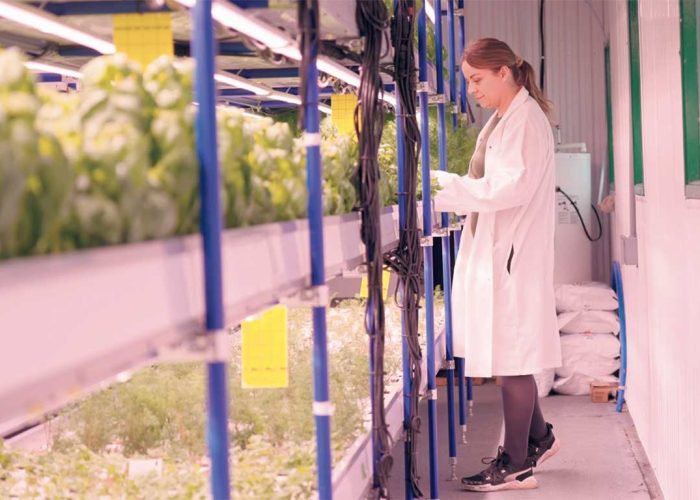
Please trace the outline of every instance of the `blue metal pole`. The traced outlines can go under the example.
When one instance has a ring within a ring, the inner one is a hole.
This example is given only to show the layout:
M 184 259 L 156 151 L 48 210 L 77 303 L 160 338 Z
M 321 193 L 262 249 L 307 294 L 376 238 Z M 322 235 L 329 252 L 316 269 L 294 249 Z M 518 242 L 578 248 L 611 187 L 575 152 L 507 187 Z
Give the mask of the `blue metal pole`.
M 619 337 L 621 346 L 621 360 L 620 377 L 616 408 L 616 412 L 621 412 L 624 404 L 626 383 L 627 365 L 626 325 L 626 319 L 623 284 L 620 266 L 618 262 L 613 262 L 613 285 L 618 297 L 618 308 L 621 328 Z
M 194 6 L 193 45 L 196 67 L 195 94 L 199 106 L 196 121 L 196 145 L 199 162 L 201 213 L 201 230 L 204 258 L 206 315 L 206 326 L 208 334 L 212 335 L 222 331 L 224 327 L 221 257 L 221 238 L 222 224 L 219 195 L 220 191 L 215 108 L 214 59 L 215 50 L 211 12 L 211 0 L 198 0 Z M 208 379 L 207 402 L 208 409 L 207 438 L 211 462 L 211 485 L 213 499 L 230 499 L 228 420 L 227 366 L 225 362 L 208 362 Z
M 456 129 L 458 125 L 457 90 L 457 85 L 455 67 L 456 63 L 455 58 L 455 23 L 454 0 L 447 0 L 448 4 L 448 53 L 449 75 L 449 83 L 450 93 L 449 97 L 450 101 L 452 130 Z
M 421 121 L 420 127 L 421 137 L 422 195 L 424 250 L 424 271 L 426 334 L 427 346 L 427 372 L 429 427 L 429 451 L 431 499 L 439 499 L 438 484 L 437 428 L 437 397 L 435 363 L 435 344 L 433 298 L 433 276 L 432 219 L 430 184 L 429 117 L 428 110 L 427 69 L 427 32 L 425 6 L 420 11 L 418 19 L 419 49 L 419 101 Z
M 443 232 L 441 237 L 445 318 L 447 371 L 448 426 L 448 438 L 451 473 L 450 479 L 456 480 L 456 466 L 457 462 L 454 401 L 454 368 L 451 293 L 451 269 L 449 227 L 449 213 L 441 213 L 441 225 Z M 438 124 L 439 168 L 443 171 L 447 171 L 447 158 L 445 108 L 444 94 L 445 90 L 443 70 L 444 64 L 442 51 L 443 47 L 442 38 L 442 17 L 441 0 L 435 0 L 435 37 L 436 71 L 438 102 Z M 454 67 L 452 64 L 451 73 L 451 84 L 454 76 Z
M 460 27 L 459 32 L 459 43 L 460 61 L 465 49 L 466 42 L 465 19 L 465 11 L 464 0 L 458 0 L 459 18 L 459 23 Z M 461 70 L 461 64 L 460 66 L 459 74 L 460 76 L 460 112 L 464 114 L 467 113 L 467 91 L 466 80 Z
M 466 400 L 465 369 L 465 362 L 464 358 L 455 357 L 455 361 L 457 370 L 459 398 L 458 396 L 459 414 L 459 421 L 462 434 L 462 443 L 467 445 L 467 423 Z M 453 241 L 455 261 L 459 251 L 461 235 L 461 230 L 456 230 L 454 233 L 454 243 Z
M 323 241 L 322 168 L 320 150 L 319 117 L 318 102 L 319 98 L 318 83 L 318 72 L 316 63 L 318 43 L 312 40 L 316 37 L 309 37 L 310 56 L 306 64 L 307 75 L 306 82 L 307 101 L 304 111 L 308 200 L 308 218 L 310 237 L 311 287 L 325 286 L 325 262 Z M 313 341 L 314 416 L 316 429 L 317 481 L 319 499 L 324 500 L 332 499 L 331 467 L 330 409 L 326 319 L 326 306 L 314 306 L 312 310 L 314 334 Z

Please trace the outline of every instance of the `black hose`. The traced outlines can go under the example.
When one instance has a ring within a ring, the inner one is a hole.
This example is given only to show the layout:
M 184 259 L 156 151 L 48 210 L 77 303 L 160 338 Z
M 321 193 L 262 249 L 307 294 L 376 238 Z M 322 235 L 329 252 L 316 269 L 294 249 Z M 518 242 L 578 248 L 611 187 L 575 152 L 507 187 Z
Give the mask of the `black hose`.
M 544 4 L 545 0 L 540 0 L 539 11 L 539 21 L 540 55 L 541 55 L 540 62 L 540 89 L 544 90 L 545 78 L 545 44 L 544 21 Z
M 405 224 L 401 227 L 398 247 L 384 255 L 385 264 L 398 275 L 399 283 L 395 295 L 396 303 L 401 307 L 405 340 L 408 347 L 408 359 L 411 387 L 409 402 L 412 421 L 404 423 L 404 432 L 411 490 L 415 498 L 423 497 L 419 484 L 418 461 L 418 436 L 421 422 L 418 410 L 420 398 L 422 355 L 418 329 L 423 271 L 423 257 L 418 226 L 417 199 L 418 162 L 421 145 L 421 139 L 416 114 L 417 91 L 417 72 L 414 47 L 414 37 L 416 14 L 413 0 L 398 0 L 395 5 L 394 18 L 392 22 L 392 41 L 394 48 L 394 78 L 400 110 L 395 119 L 402 125 L 404 141 L 404 151 L 398 152 L 404 156 L 405 173 L 403 185 L 399 189 L 399 197 L 405 197 Z
M 601 220 L 597 210 L 595 206 L 592 203 L 591 206 L 596 217 L 597 223 L 599 230 L 599 234 L 596 238 L 592 238 L 577 206 L 577 203 L 573 201 L 571 197 L 567 193 L 557 186 L 556 191 L 561 193 L 568 200 L 575 210 L 577 214 L 580 221 L 582 227 L 589 241 L 594 242 L 599 241 L 602 237 L 603 232 Z
M 382 57 L 382 43 L 388 23 L 388 12 L 383 0 L 358 0 L 356 7 L 356 21 L 359 30 L 364 39 L 364 49 L 361 55 L 361 73 L 357 107 L 354 116 L 355 129 L 358 139 L 360 157 L 353 177 L 359 189 L 359 207 L 361 211 L 361 238 L 364 244 L 368 277 L 368 297 L 365 316 L 365 326 L 370 339 L 370 363 L 373 369 L 370 375 L 372 387 L 371 401 L 372 419 L 372 432 L 374 448 L 374 475 L 371 494 L 375 498 L 389 498 L 389 477 L 393 462 L 391 452 L 393 443 L 388 429 L 384 401 L 384 373 L 385 317 L 382 280 L 384 268 L 381 239 L 381 202 L 379 186 L 380 178 L 378 155 L 384 124 L 383 104 L 380 98 L 384 91 L 380 72 L 380 61 Z

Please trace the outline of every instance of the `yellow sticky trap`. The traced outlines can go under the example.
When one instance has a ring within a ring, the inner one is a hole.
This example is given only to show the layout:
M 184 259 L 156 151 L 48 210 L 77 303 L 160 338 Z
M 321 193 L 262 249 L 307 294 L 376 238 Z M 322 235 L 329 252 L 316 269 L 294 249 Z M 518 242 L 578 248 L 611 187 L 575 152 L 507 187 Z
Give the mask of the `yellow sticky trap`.
M 287 307 L 279 305 L 268 310 L 253 319 L 242 322 L 242 388 L 283 388 L 288 386 L 288 342 Z
M 355 134 L 354 121 L 354 114 L 358 100 L 356 95 L 352 94 L 333 94 L 331 97 L 331 117 L 333 123 L 339 132 L 346 134 Z
M 126 54 L 129 59 L 139 62 L 143 68 L 162 55 L 174 56 L 172 26 L 172 13 L 147 13 L 143 14 L 135 13 L 133 14 L 118 14 L 113 16 L 113 38 L 117 51 Z
M 383 299 L 386 301 L 388 298 L 389 283 L 391 274 L 388 270 L 383 270 L 382 277 Z M 368 298 L 368 279 L 365 274 L 362 278 L 359 296 L 362 298 Z

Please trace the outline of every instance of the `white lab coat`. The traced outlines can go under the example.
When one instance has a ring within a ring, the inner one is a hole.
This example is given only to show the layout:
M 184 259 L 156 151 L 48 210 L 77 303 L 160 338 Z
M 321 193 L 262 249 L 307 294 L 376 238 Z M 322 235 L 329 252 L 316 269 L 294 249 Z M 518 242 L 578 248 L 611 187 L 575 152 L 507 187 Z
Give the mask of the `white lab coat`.
M 455 356 L 464 357 L 467 376 L 483 377 L 532 374 L 561 365 L 561 349 L 557 325 L 553 282 L 555 211 L 555 170 L 553 137 L 549 121 L 535 100 L 522 87 L 487 141 L 484 178 L 476 179 L 441 172 L 436 176 L 442 188 L 435 197 L 435 210 L 464 214 L 479 212 L 476 234 L 472 237 L 468 221 L 464 228 L 456 261 L 452 290 L 453 339 Z

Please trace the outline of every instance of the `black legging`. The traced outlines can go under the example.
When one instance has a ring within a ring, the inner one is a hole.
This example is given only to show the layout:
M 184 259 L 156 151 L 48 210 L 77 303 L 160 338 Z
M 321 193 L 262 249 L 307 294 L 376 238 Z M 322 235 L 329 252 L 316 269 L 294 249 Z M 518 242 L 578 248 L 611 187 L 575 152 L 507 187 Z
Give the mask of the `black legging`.
M 542 439 L 548 432 L 538 401 L 538 393 L 536 383 L 532 375 L 522 375 L 518 376 L 502 376 L 502 393 L 505 428 L 505 436 L 504 447 L 506 452 L 510 457 L 513 464 L 518 465 L 523 464 L 527 457 L 528 437 L 531 436 L 535 439 Z

